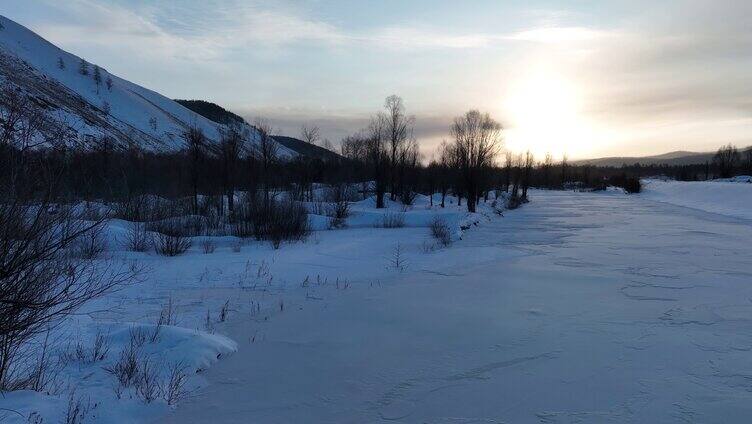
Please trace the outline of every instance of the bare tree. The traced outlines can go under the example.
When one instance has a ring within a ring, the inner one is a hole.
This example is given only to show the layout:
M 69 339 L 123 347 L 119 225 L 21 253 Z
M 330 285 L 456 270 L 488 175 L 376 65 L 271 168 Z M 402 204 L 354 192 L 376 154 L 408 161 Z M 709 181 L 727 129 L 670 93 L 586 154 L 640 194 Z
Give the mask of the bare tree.
M 302 140 L 309 144 L 316 145 L 320 138 L 320 131 L 317 126 L 313 126 L 303 125 L 301 129 L 301 134 Z
M 357 134 L 347 137 L 342 140 L 341 147 L 342 155 L 346 157 L 359 162 L 365 166 L 370 174 L 374 185 L 373 188 L 376 198 L 376 208 L 385 208 L 384 198 L 388 182 L 388 175 L 389 155 L 386 148 L 386 139 L 385 135 L 386 119 L 383 114 L 378 114 L 372 118 L 368 128 Z
M 456 118 L 450 132 L 456 140 L 454 144 L 458 160 L 458 165 L 465 191 L 467 195 L 467 208 L 469 212 L 475 212 L 477 203 L 481 192 L 483 177 L 483 172 L 491 163 L 501 144 L 502 126 L 486 113 L 482 113 L 476 110 L 471 110 L 464 115 Z
M 15 189 L 22 190 L 28 182 L 21 179 L 26 172 L 34 150 L 38 147 L 45 145 L 52 147 L 64 145 L 67 127 L 54 122 L 47 115 L 45 110 L 40 107 L 19 90 L 9 86 L 1 86 L 0 91 L 0 182 L 4 182 L 10 192 L 15 193 Z
M 224 192 L 228 200 L 228 208 L 231 219 L 234 212 L 234 198 L 236 174 L 237 165 L 240 159 L 244 144 L 243 137 L 239 129 L 232 127 L 223 133 L 220 146 L 222 166 L 222 180 Z
M 79 73 L 82 75 L 89 75 L 89 64 L 83 59 L 81 59 L 79 65 Z
M 109 92 L 111 90 L 113 86 L 113 81 L 110 75 L 108 75 L 105 81 L 105 84 Z
M 522 171 L 521 182 L 522 194 L 521 199 L 525 202 L 527 199 L 527 195 L 528 189 L 531 183 L 531 175 L 533 166 L 535 162 L 533 154 L 529 151 L 527 151 L 524 157 L 524 161 Z
M 278 159 L 278 151 L 279 147 L 277 143 L 273 138 L 271 134 L 272 130 L 271 124 L 266 120 L 261 118 L 256 118 L 254 125 L 258 134 L 257 142 L 253 147 L 254 151 L 254 155 L 261 165 L 261 179 L 265 202 L 268 203 L 270 198 L 270 179 L 271 169 Z
M 399 176 L 398 169 L 401 157 L 404 151 L 404 144 L 411 138 L 412 128 L 414 118 L 406 115 L 402 98 L 396 95 L 392 95 L 386 98 L 384 106 L 386 111 L 382 118 L 383 122 L 383 130 L 388 143 L 389 159 L 389 178 L 391 194 L 390 193 L 391 200 L 395 200 L 398 194 L 398 182 Z
M 733 176 L 734 169 L 741 159 L 741 156 L 736 147 L 731 144 L 729 144 L 718 149 L 718 150 L 714 157 L 714 161 L 718 168 L 721 178 L 728 178 Z
M 182 136 L 186 146 L 186 153 L 189 160 L 191 185 L 193 198 L 193 209 L 194 213 L 198 213 L 198 187 L 200 178 L 201 164 L 204 158 L 206 145 L 206 139 L 202 130 L 194 125 L 185 130 Z
M 336 152 L 336 150 L 334 146 L 331 141 L 327 138 L 325 138 L 321 143 L 321 147 L 327 150 L 334 152 Z
M 102 78 L 100 69 L 98 65 L 94 65 L 93 72 L 93 79 L 95 83 L 97 91 L 97 95 L 99 92 L 100 86 L 102 82 Z
M 450 189 L 453 186 L 454 176 L 456 169 L 454 166 L 456 162 L 456 152 L 453 145 L 448 144 L 444 139 L 439 146 L 439 162 L 441 173 L 438 182 L 441 194 L 441 207 L 444 208 L 446 203 L 446 197 Z
M 511 181 L 511 176 L 513 161 L 513 156 L 511 152 L 507 151 L 505 154 L 504 167 L 504 191 L 509 193 L 509 189 Z
M 543 185 L 547 188 L 551 188 L 552 184 L 551 179 L 551 170 L 553 166 L 553 159 L 551 153 L 547 152 L 545 156 L 544 160 L 541 165 L 542 174 L 543 178 Z
M 372 119 L 368 128 L 365 141 L 367 162 L 370 166 L 372 170 L 375 187 L 374 188 L 376 196 L 376 208 L 385 208 L 384 198 L 386 190 L 389 159 L 385 147 L 385 132 L 387 125 L 383 115 L 378 115 Z
M 63 57 L 58 57 L 57 64 L 58 68 L 62 70 L 65 69 L 65 63 L 62 58 Z

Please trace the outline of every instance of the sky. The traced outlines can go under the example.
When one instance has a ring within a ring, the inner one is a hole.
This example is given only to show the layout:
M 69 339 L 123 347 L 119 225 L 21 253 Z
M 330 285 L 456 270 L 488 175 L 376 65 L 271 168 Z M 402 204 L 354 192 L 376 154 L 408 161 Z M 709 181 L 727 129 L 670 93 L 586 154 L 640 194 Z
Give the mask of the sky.
M 395 93 L 403 98 L 408 113 L 415 116 L 415 136 L 427 158 L 442 139 L 448 139 L 452 118 L 472 109 L 488 112 L 503 124 L 505 147 L 518 152 L 530 149 L 538 158 L 549 152 L 557 158 L 565 154 L 572 158 L 658 154 L 676 150 L 710 151 L 722 144 L 752 145 L 752 1 L 746 0 L 571 0 L 491 0 L 463 1 L 397 0 L 362 1 L 346 0 L 245 0 L 2 0 L 0 13 L 26 26 L 57 45 L 124 78 L 172 97 L 211 100 L 251 120 L 260 117 L 268 118 L 281 134 L 298 136 L 302 125 L 316 125 L 333 144 L 366 125 L 370 116 L 382 109 L 385 97 Z

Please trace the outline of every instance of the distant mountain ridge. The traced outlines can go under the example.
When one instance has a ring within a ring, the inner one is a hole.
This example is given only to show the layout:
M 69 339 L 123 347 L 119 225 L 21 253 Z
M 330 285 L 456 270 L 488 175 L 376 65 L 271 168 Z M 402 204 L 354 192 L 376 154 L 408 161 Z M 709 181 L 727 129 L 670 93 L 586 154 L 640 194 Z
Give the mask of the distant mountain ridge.
M 182 100 L 178 99 L 174 101 L 213 121 L 227 125 L 249 125 L 245 119 L 238 115 L 225 109 L 214 103 L 202 100 Z M 330 150 L 304 141 L 293 137 L 277 135 L 271 136 L 281 145 L 299 155 L 318 158 L 324 160 L 337 160 L 342 159 L 342 156 Z
M 293 137 L 275 135 L 273 138 L 282 145 L 304 156 L 313 157 L 324 160 L 338 160 L 343 159 L 343 156 L 326 148 L 315 145 Z
M 608 167 L 620 167 L 625 164 L 630 165 L 639 164 L 648 166 L 651 165 L 664 165 L 675 166 L 703 164 L 707 162 L 712 162 L 716 152 L 702 152 L 675 151 L 657 155 L 638 157 L 609 157 L 572 161 L 573 164 L 582 165 L 586 164 L 590 165 Z M 752 146 L 744 148 L 738 150 L 742 152 L 752 147 Z
M 224 125 L 242 125 L 247 123 L 242 117 L 233 113 L 214 103 L 203 100 L 191 100 L 175 99 L 176 102 L 206 118 L 214 122 L 220 123 Z

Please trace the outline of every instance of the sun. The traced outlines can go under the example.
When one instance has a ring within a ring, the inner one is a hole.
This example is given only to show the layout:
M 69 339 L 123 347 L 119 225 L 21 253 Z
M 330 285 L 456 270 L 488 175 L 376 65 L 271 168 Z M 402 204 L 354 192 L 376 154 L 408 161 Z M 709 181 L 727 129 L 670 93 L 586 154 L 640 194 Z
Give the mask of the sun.
M 582 103 L 582 96 L 578 86 L 568 79 L 552 71 L 542 71 L 529 74 L 522 78 L 511 83 L 504 104 L 504 114 L 507 118 L 508 125 L 506 136 L 507 147 L 512 151 L 519 152 L 530 150 L 539 160 L 547 153 L 551 153 L 557 159 L 563 155 L 576 156 L 587 154 L 593 141 L 586 122 L 581 115 Z

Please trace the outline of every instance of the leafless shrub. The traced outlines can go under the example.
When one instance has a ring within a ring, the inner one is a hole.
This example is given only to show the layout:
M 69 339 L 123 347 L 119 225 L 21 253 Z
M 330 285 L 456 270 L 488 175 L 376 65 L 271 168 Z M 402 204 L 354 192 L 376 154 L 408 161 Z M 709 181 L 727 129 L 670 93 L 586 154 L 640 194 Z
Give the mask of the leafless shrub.
M 112 213 L 114 217 L 132 222 L 143 222 L 161 220 L 183 215 L 187 213 L 185 209 L 180 203 L 171 201 L 153 196 L 141 195 L 143 196 L 128 197 L 114 204 Z
M 155 250 L 159 255 L 168 256 L 177 256 L 186 252 L 192 246 L 192 241 L 190 237 L 186 236 L 179 226 L 171 222 L 164 222 L 152 227 L 155 232 L 153 239 Z
M 137 394 L 145 403 L 149 404 L 159 397 L 161 394 L 158 370 L 160 370 L 156 363 L 147 357 L 142 359 L 138 371 L 138 375 L 133 384 Z
M 74 256 L 83 259 L 95 259 L 100 258 L 107 248 L 107 243 L 104 237 L 104 223 L 101 222 L 96 225 L 91 227 L 89 230 L 82 233 L 75 239 L 72 247 Z
M 171 326 L 176 325 L 177 317 L 177 311 L 173 304 L 172 298 L 169 297 L 167 303 L 163 305 L 154 329 L 149 338 L 150 343 L 154 343 L 158 341 L 160 336 L 162 327 L 166 325 L 170 325 Z
M 129 331 L 129 341 L 130 345 L 134 346 L 137 350 L 141 348 L 146 342 L 148 338 L 147 332 L 144 328 L 140 327 L 132 327 Z
M 120 388 L 130 387 L 139 376 L 139 348 L 134 343 L 132 338 L 131 341 L 121 352 L 118 360 L 112 365 L 102 368 L 107 372 L 113 375 L 117 379 Z
M 308 204 L 309 213 L 316 215 L 329 216 L 330 210 L 330 204 L 323 202 L 314 202 Z
M 346 200 L 342 200 L 337 202 L 330 205 L 327 215 L 331 218 L 330 221 L 330 228 L 342 228 L 346 226 L 346 220 L 350 215 L 350 203 Z
M 95 336 L 95 338 L 91 348 L 89 358 L 91 362 L 95 362 L 104 360 L 107 356 L 109 352 L 110 348 L 110 342 L 109 337 L 103 334 L 98 332 Z
M 148 233 L 146 223 L 134 222 L 129 228 L 126 237 L 126 245 L 131 251 L 140 252 L 144 252 L 149 249 L 151 240 Z
M 304 240 L 311 232 L 308 220 L 307 212 L 304 207 L 298 203 L 291 200 L 286 200 L 277 203 L 270 217 L 268 232 L 268 236 L 271 241 L 274 248 L 278 249 L 282 241 L 291 240 Z
M 177 362 L 170 366 L 166 381 L 161 389 L 163 399 L 171 406 L 176 404 L 185 397 L 187 393 L 185 387 L 188 377 L 188 367 L 181 362 Z
M 437 248 L 437 246 L 435 242 L 431 242 L 426 240 L 424 240 L 421 246 L 423 253 L 427 253 L 426 254 L 434 252 Z
M 407 189 L 406 190 L 402 190 L 399 194 L 399 198 L 402 204 L 406 206 L 412 205 L 417 195 L 418 194 L 414 191 Z
M 204 239 L 201 244 L 203 251 L 204 254 L 211 254 L 215 252 L 216 248 L 216 244 L 213 240 L 209 239 Z
M 56 392 L 59 388 L 58 381 L 58 377 L 65 364 L 59 359 L 56 363 L 51 360 L 49 335 L 50 337 L 50 330 L 48 329 L 39 346 L 35 346 L 36 349 L 30 349 L 30 353 L 33 351 L 38 351 L 35 358 L 33 354 L 28 358 L 30 372 L 24 373 L 29 376 L 25 379 L 16 380 L 19 383 L 23 383 L 16 388 L 18 389 L 26 389 L 41 392 L 45 392 L 49 393 Z
M 223 305 L 220 310 L 220 312 L 218 317 L 218 321 L 221 322 L 225 322 L 227 318 L 229 311 L 229 300 L 227 300 Z
M 83 397 L 76 396 L 76 392 L 72 391 L 69 396 L 69 398 L 64 421 L 65 424 L 83 424 L 93 407 L 89 398 L 84 401 Z
M 435 217 L 430 223 L 430 227 L 431 235 L 440 243 L 444 246 L 448 246 L 451 242 L 451 230 L 448 224 L 443 218 L 439 217 Z
M 211 208 L 208 212 L 206 216 L 204 216 L 203 223 L 205 227 L 205 231 L 207 234 L 220 236 L 227 235 L 226 220 L 223 215 L 220 214 L 216 208 Z
M 110 341 L 109 337 L 98 331 L 90 347 L 85 346 L 82 342 L 78 341 L 72 350 L 63 354 L 63 360 L 66 362 L 73 360 L 77 361 L 81 363 L 89 364 L 104 360 L 108 355 L 110 348 Z
M 291 199 L 280 200 L 272 199 L 266 199 L 260 195 L 249 194 L 245 198 L 239 209 L 237 217 L 238 222 L 235 227 L 235 235 L 239 237 L 253 236 L 258 240 L 270 240 L 275 249 L 280 247 L 282 241 L 291 240 L 303 240 L 311 233 L 306 208 L 301 204 Z
M 87 223 L 74 219 L 69 209 L 55 207 L 47 202 L 34 203 L 11 199 L 0 202 L 0 289 L 0 390 L 5 390 L 15 384 L 9 372 L 25 344 L 36 335 L 45 331 L 51 323 L 69 314 L 88 301 L 116 289 L 133 280 L 140 274 L 140 268 L 134 264 L 124 264 L 90 259 L 91 255 L 70 255 L 79 239 L 103 224 L 101 222 Z
M 399 272 L 403 272 L 407 267 L 408 264 L 404 255 L 403 250 L 401 244 L 398 243 L 393 250 L 390 260 L 390 268 Z
M 104 208 L 97 204 L 93 204 L 90 202 L 85 202 L 81 211 L 77 214 L 77 218 L 88 221 L 94 221 L 99 222 L 103 221 L 108 218 L 109 213 L 108 209 Z
M 382 216 L 381 225 L 384 228 L 399 228 L 404 227 L 405 223 L 405 214 L 402 212 L 397 213 L 395 212 L 387 212 Z
M 242 242 L 240 241 L 236 241 L 231 244 L 231 248 L 233 252 L 238 253 L 241 251 L 242 247 Z

